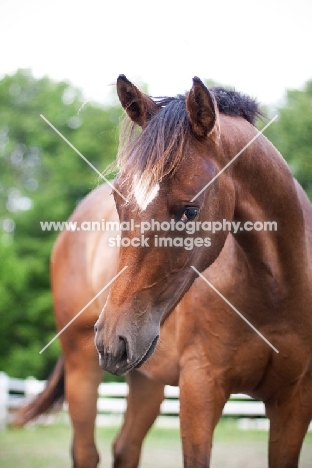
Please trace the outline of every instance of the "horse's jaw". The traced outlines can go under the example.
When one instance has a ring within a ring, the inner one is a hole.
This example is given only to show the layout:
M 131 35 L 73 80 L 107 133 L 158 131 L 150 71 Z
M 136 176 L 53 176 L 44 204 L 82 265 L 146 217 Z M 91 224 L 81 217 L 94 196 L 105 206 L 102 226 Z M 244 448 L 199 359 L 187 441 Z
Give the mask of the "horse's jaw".
M 98 352 L 100 366 L 108 372 L 119 375 L 124 375 L 134 368 L 138 368 L 150 358 L 154 352 L 160 335 L 160 328 L 195 280 L 197 275 L 192 268 L 187 267 L 180 271 L 175 272 L 174 276 L 178 276 L 179 280 L 170 280 L 170 276 L 163 278 L 162 282 L 153 288 L 132 294 L 130 292 L 131 286 L 128 281 L 129 296 L 126 302 L 118 304 L 115 296 L 112 291 L 103 310 L 95 326 L 95 345 Z M 155 290 L 158 285 L 158 295 Z

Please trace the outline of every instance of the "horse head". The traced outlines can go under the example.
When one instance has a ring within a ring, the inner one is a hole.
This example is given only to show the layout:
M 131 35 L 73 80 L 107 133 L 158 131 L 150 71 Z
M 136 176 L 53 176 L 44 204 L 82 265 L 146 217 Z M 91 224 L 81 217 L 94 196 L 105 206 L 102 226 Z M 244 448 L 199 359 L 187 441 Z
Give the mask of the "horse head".
M 121 149 L 118 156 L 119 174 L 115 182 L 116 190 L 113 194 L 121 223 L 133 221 L 134 229 L 122 233 L 118 271 L 126 268 L 113 284 L 106 304 L 95 327 L 96 333 L 95 340 L 101 367 L 113 373 L 122 374 L 143 364 L 154 351 L 160 332 L 160 326 L 190 287 L 197 276 L 192 266 L 201 271 L 207 268 L 218 256 L 224 244 L 228 232 L 221 231 L 207 234 L 204 223 L 233 219 L 234 208 L 234 184 L 231 178 L 231 171 L 222 174 L 207 189 L 202 190 L 217 175 L 227 162 L 221 141 L 218 106 L 214 97 L 198 77 L 194 77 L 192 89 L 186 95 L 154 101 L 135 87 L 125 76 L 120 75 L 117 82 L 117 90 L 120 101 L 132 123 L 131 137 Z M 138 126 L 142 128 L 140 133 L 133 131 Z

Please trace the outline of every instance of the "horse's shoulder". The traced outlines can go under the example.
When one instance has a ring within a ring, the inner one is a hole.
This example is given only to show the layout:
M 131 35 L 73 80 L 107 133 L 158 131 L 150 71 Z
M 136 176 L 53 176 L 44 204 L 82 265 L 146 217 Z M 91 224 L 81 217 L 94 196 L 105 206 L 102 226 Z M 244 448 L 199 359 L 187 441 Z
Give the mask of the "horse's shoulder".
M 69 219 L 70 222 L 75 220 L 80 221 L 82 220 L 87 221 L 91 221 L 94 219 L 101 219 L 106 214 L 107 210 L 111 210 L 114 205 L 113 195 L 112 197 L 112 188 L 107 184 L 102 184 L 94 189 L 83 198 L 77 205 Z

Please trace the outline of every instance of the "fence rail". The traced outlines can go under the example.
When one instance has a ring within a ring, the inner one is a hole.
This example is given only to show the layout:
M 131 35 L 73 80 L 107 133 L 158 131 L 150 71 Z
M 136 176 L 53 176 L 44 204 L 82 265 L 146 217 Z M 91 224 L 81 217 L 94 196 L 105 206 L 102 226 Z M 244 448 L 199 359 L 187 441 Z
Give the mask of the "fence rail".
M 15 411 L 28 399 L 35 396 L 45 388 L 46 381 L 39 381 L 32 377 L 29 377 L 24 380 L 15 378 L 11 378 L 3 372 L 0 372 L 0 429 L 4 429 L 12 420 Z M 99 387 L 99 394 L 97 404 L 97 425 L 105 426 L 120 425 L 122 421 L 123 414 L 126 408 L 126 398 L 128 391 L 128 387 L 126 383 L 101 383 Z M 232 417 L 237 419 L 238 425 L 241 429 L 268 429 L 269 424 L 265 414 L 264 404 L 260 401 L 255 400 L 243 394 L 233 394 L 225 406 L 223 412 L 223 417 Z M 159 415 L 156 424 L 162 427 L 179 427 L 179 387 L 165 386 L 165 398 L 161 406 Z M 38 422 L 45 424 L 52 424 L 59 420 L 59 416 L 52 414 L 39 418 Z M 65 402 L 62 414 L 64 420 L 68 421 L 67 406 Z M 308 430 L 312 432 L 312 422 Z
M 5 428 L 7 424 L 11 422 L 14 412 L 28 399 L 35 396 L 43 390 L 46 382 L 37 380 L 33 377 L 29 377 L 25 380 L 12 378 L 0 371 L 0 428 Z M 121 422 L 123 414 L 126 408 L 126 399 L 128 388 L 126 383 L 101 383 L 99 387 L 99 394 L 97 404 L 98 411 L 97 420 L 97 425 L 109 425 Z M 265 411 L 263 403 L 241 394 L 231 395 L 230 399 L 226 404 L 223 411 L 223 416 L 229 416 L 239 418 L 255 418 L 253 422 L 257 421 L 257 428 L 259 425 L 259 418 L 261 418 L 261 426 L 267 426 L 267 421 L 265 418 Z M 158 421 L 158 425 L 165 425 L 178 426 L 178 418 L 180 406 L 179 401 L 179 387 L 165 386 L 165 398 L 161 406 Z M 46 424 L 53 423 L 57 417 L 51 415 L 40 420 Z M 67 411 L 65 403 L 64 407 L 65 415 Z

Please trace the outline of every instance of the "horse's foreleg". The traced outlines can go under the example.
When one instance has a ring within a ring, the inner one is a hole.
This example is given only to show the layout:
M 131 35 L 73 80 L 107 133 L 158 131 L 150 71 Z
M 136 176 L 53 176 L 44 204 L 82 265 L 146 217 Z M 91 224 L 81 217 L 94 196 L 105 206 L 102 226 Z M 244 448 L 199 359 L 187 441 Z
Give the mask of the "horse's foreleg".
M 95 420 L 97 411 L 97 390 L 103 374 L 99 366 L 96 354 L 93 345 L 91 349 L 76 349 L 75 351 L 65 356 L 65 391 L 69 412 L 73 427 L 73 442 L 72 446 L 73 468 L 94 468 L 98 465 L 99 457 L 95 444 L 94 437 Z
M 129 388 L 129 392 L 127 400 L 127 409 L 125 414 L 123 426 L 114 443 L 114 468 L 137 468 L 140 457 L 142 443 L 148 431 L 154 422 L 159 413 L 160 405 L 164 397 L 164 384 L 151 380 L 135 370 L 129 373 L 127 377 Z
M 222 413 L 223 408 L 227 398 L 224 391 L 216 383 L 208 373 L 206 369 L 200 369 L 200 362 L 192 361 L 181 370 L 180 379 L 180 421 L 184 463 L 184 468 L 206 468 L 210 466 L 210 458 L 213 434 L 214 429 Z
M 267 415 L 270 421 L 269 458 L 269 468 L 297 468 L 302 444 L 310 422 L 312 417 L 312 380 L 300 385 L 291 393 L 288 392 L 287 398 L 281 395 L 277 398 L 266 403 L 266 409 Z

